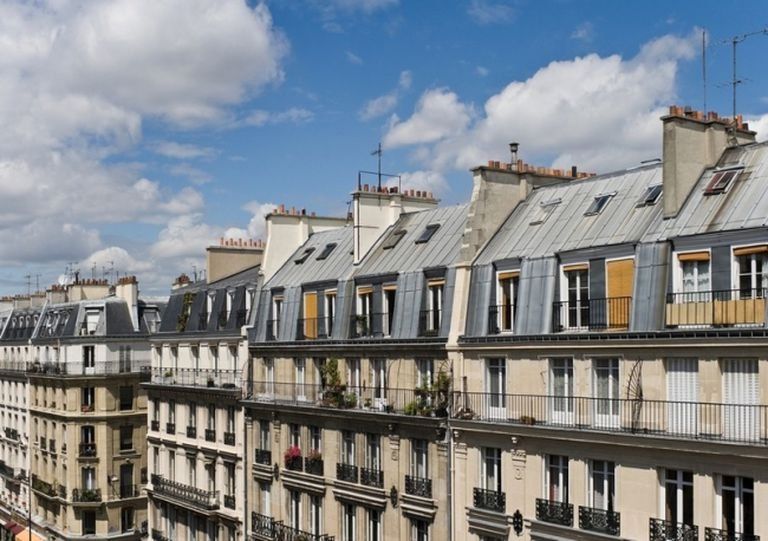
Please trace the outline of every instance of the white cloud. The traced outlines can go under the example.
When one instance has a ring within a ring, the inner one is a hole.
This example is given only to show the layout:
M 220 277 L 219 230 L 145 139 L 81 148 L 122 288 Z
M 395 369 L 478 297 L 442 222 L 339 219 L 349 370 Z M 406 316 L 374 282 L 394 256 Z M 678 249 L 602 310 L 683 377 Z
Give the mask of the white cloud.
M 477 66 L 476 68 L 476 72 L 479 76 L 484 77 L 486 77 L 490 72 L 488 68 L 481 66 Z
M 191 159 L 204 158 L 208 159 L 214 157 L 217 153 L 215 149 L 189 144 L 183 144 L 171 141 L 158 141 L 151 149 L 157 154 L 169 158 L 186 160 Z
M 515 10 L 509 3 L 499 2 L 491 2 L 487 0 L 471 0 L 466 13 L 478 24 L 484 25 L 496 23 L 506 23 L 514 20 L 516 14 Z
M 218 228 L 205 223 L 201 214 L 193 214 L 179 216 L 170 220 L 164 229 L 159 233 L 157 241 L 151 246 L 149 251 L 152 256 L 158 259 L 191 258 L 199 258 L 204 252 L 206 247 L 214 243 L 224 229 Z
M 390 146 L 436 144 L 421 148 L 416 156 L 422 165 L 431 170 L 464 169 L 508 155 L 507 142 L 520 141 L 522 156 L 528 161 L 545 160 L 560 168 L 577 164 L 582 169 L 606 170 L 630 165 L 659 155 L 661 138 L 659 118 L 667 105 L 676 99 L 676 78 L 679 62 L 694 58 L 698 33 L 694 32 L 688 37 L 664 36 L 646 44 L 635 57 L 628 59 L 615 55 L 604 57 L 593 54 L 571 60 L 552 62 L 524 81 L 513 81 L 485 102 L 482 115 L 469 123 L 469 106 L 462 103 L 455 94 L 446 90 L 430 90 L 423 95 L 413 115 L 407 120 L 394 122 L 383 140 Z
M 593 24 L 588 21 L 578 25 L 571 34 L 571 38 L 577 40 L 585 42 L 591 42 L 594 36 L 594 31 Z
M 747 121 L 749 124 L 749 128 L 757 132 L 757 136 L 756 137 L 758 141 L 764 141 L 768 140 L 768 114 L 757 117 L 750 117 Z
M 138 260 L 122 247 L 114 246 L 109 246 L 93 253 L 79 263 L 79 267 L 84 275 L 88 275 L 91 270 L 95 269 L 96 275 L 110 269 L 121 274 L 129 273 L 133 274 L 137 274 L 149 272 L 153 270 L 153 264 L 146 260 Z
M 354 53 L 350 51 L 345 51 L 345 55 L 348 61 L 352 64 L 358 65 L 362 65 L 364 63 L 362 58 Z
M 184 177 L 193 184 L 200 185 L 210 182 L 213 178 L 210 174 L 203 170 L 186 163 L 179 163 L 169 168 L 169 172 L 173 175 L 179 177 Z
M 348 11 L 360 11 L 365 13 L 369 13 L 394 6 L 398 4 L 400 0 L 330 0 L 329 4 L 341 10 Z
M 293 107 L 284 111 L 278 112 L 271 112 L 263 110 L 256 110 L 251 112 L 244 120 L 244 124 L 252 126 L 259 126 L 281 124 L 289 123 L 298 124 L 311 121 L 314 117 L 314 113 L 304 108 Z
M 401 173 L 401 180 L 400 184 L 403 190 L 411 189 L 432 192 L 433 194 L 443 193 L 448 189 L 448 185 L 446 179 L 440 172 L 427 170 L 418 170 Z M 395 178 L 387 182 L 387 186 L 398 186 L 398 182 Z
M 62 223 L 49 219 L 39 219 L 14 229 L 0 229 L 0 259 L 6 264 L 28 265 L 35 263 L 44 263 L 52 260 L 67 261 L 80 258 L 91 252 L 101 244 L 101 239 L 97 230 L 68 222 Z
M 392 111 L 397 105 L 403 91 L 408 90 L 412 84 L 412 74 L 409 70 L 405 70 L 400 73 L 397 87 L 387 93 L 372 99 L 368 101 L 360 111 L 358 115 L 360 119 L 365 121 L 380 117 Z
M 390 127 L 383 140 L 384 146 L 390 148 L 418 144 L 432 143 L 462 132 L 466 129 L 472 116 L 472 107 L 460 102 L 456 94 L 445 89 L 432 89 L 424 93 L 417 104 L 413 115 L 405 121 L 400 121 L 397 117 L 393 117 Z

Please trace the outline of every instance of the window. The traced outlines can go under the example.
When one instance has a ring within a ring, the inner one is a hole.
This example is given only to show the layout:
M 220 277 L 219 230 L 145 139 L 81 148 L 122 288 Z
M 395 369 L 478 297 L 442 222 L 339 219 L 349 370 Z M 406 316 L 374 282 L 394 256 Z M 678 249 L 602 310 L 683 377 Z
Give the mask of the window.
M 573 361 L 569 358 L 556 358 L 550 360 L 550 390 L 551 397 L 552 422 L 568 424 L 572 421 L 573 407 Z
M 277 338 L 279 335 L 279 329 L 280 321 L 282 313 L 283 301 L 283 296 L 274 296 L 272 303 L 272 312 L 271 329 L 272 337 Z
M 648 186 L 638 202 L 636 206 L 639 207 L 650 206 L 655 205 L 658 201 L 662 193 L 663 186 L 660 184 L 656 185 Z
M 577 265 L 570 265 L 563 268 L 564 277 L 566 286 L 563 292 L 564 297 L 562 305 L 565 309 L 564 319 L 567 323 L 567 327 L 573 329 L 586 328 L 589 324 L 589 273 L 587 264 L 579 264 Z
M 309 426 L 310 436 L 310 449 L 320 452 L 322 451 L 322 429 L 317 426 Z
M 616 193 L 610 194 L 603 194 L 596 196 L 588 208 L 584 215 L 589 216 L 600 214 L 610 200 Z
M 373 292 L 373 288 L 370 286 L 364 286 L 357 289 L 357 313 L 356 311 L 358 325 L 357 332 L 360 335 L 367 335 L 372 334 Z
M 311 525 L 310 523 L 311 532 L 314 536 L 319 537 L 323 535 L 322 531 L 323 525 L 322 496 L 310 495 L 310 517 Z
M 376 509 L 368 509 L 367 512 L 368 518 L 367 541 L 381 541 L 381 511 Z
M 271 509 L 271 483 L 261 482 L 259 483 L 260 499 L 260 512 L 264 515 L 270 517 L 272 516 Z
M 298 424 L 292 423 L 289 426 L 289 431 L 290 445 L 296 447 L 301 447 L 301 428 Z
M 519 271 L 506 271 L 497 273 L 497 302 L 495 323 L 499 332 L 509 332 L 513 331 L 514 313 L 517 302 Z
M 317 260 L 325 260 L 333 251 L 336 248 L 337 244 L 335 243 L 328 243 L 330 244 L 326 244 L 321 253 L 317 256 Z
M 195 487 L 197 486 L 197 471 L 196 473 L 197 465 L 197 461 L 195 455 L 187 455 L 188 483 L 190 486 Z
M 96 535 L 96 511 L 82 511 L 81 517 L 81 521 L 82 535 Z
M 411 519 L 411 541 L 429 541 L 429 525 L 427 521 L 419 519 Z
M 383 333 L 386 336 L 390 336 L 393 326 L 393 321 L 395 308 L 396 290 L 396 285 L 384 285 L 382 293 L 383 299 L 383 326 L 384 324 Z
M 615 467 L 614 462 L 602 460 L 591 460 L 590 495 L 590 506 L 594 508 L 610 511 L 614 511 L 615 477 L 614 473 Z
M 296 391 L 295 396 L 301 400 L 305 400 L 306 386 L 306 364 L 304 358 L 294 358 L 294 379 Z
M 94 467 L 83 467 L 81 470 L 81 486 L 83 490 L 96 490 L 96 471 Z
M 234 434 L 236 421 L 235 420 L 236 414 L 234 406 L 227 406 L 227 432 Z
M 734 250 L 738 272 L 738 280 L 739 298 L 744 299 L 765 298 L 768 287 L 768 246 L 743 248 Z
M 128 532 L 134 528 L 134 509 L 129 507 L 121 508 L 121 532 Z
M 546 484 L 547 496 L 549 500 L 555 502 L 568 503 L 569 499 L 568 489 L 569 485 L 568 456 L 552 455 L 547 455 Z
M 95 391 L 94 387 L 82 387 L 81 390 L 81 407 L 82 411 L 93 411 L 95 403 Z
M 88 368 L 95 368 L 95 346 L 91 345 L 87 345 L 83 347 L 83 367 L 87 369 Z
M 356 394 L 360 394 L 361 378 L 360 359 L 347 359 L 346 363 L 347 365 L 347 383 L 348 391 Z
M 372 359 L 370 362 L 370 380 L 373 393 L 374 403 L 373 405 L 378 408 L 386 405 L 386 359 Z
M 173 399 L 168 402 L 168 423 L 173 424 L 175 424 L 176 420 L 176 403 Z
M 343 541 L 356 541 L 356 506 L 349 504 L 344 504 L 343 509 Z
M 417 387 L 427 387 L 433 384 L 433 361 L 430 359 L 416 359 L 417 377 Z
M 704 195 L 714 195 L 726 192 L 729 187 L 735 180 L 743 169 L 730 169 L 728 170 L 718 171 L 714 172 L 712 177 L 705 189 Z
M 121 411 L 132 410 L 133 406 L 134 391 L 133 386 L 120 386 L 119 390 L 120 402 L 119 407 Z
M 100 317 L 100 309 L 86 309 L 85 319 L 83 323 L 83 333 L 87 335 L 91 335 L 95 334 L 96 330 Z
M 120 451 L 126 451 L 134 449 L 133 440 L 133 427 L 129 425 L 125 426 L 120 426 Z
M 259 423 L 259 441 L 260 449 L 267 451 L 271 449 L 270 438 L 270 422 L 266 420 L 260 420 Z
M 708 251 L 681 253 L 677 255 L 679 265 L 680 279 L 678 292 L 684 293 L 679 301 L 684 302 L 706 301 L 707 298 L 698 294 L 705 293 L 709 293 L 711 288 L 710 267 L 710 255 Z
M 294 261 L 295 264 L 303 264 L 315 250 L 315 249 L 316 248 L 312 247 L 304 250 L 304 252 L 297 258 Z
M 265 358 L 264 360 L 265 380 L 266 392 L 270 394 L 274 394 L 274 363 L 273 359 L 269 358 Z
M 235 463 L 227 462 L 223 465 L 225 465 L 226 480 L 225 493 L 226 495 L 234 497 L 235 493 L 236 486 L 235 479 Z
M 413 439 L 411 445 L 411 476 L 419 478 L 429 478 L 428 449 L 428 441 L 421 439 Z
M 337 291 L 335 290 L 325 292 L 325 312 L 326 334 L 328 337 L 332 336 L 336 305 Z
M 675 470 L 665 470 L 664 475 L 664 484 L 665 520 L 675 523 L 681 523 L 689 525 L 693 525 L 693 475 L 691 471 Z
M 543 223 L 552 213 L 559 204 L 562 201 L 558 198 L 550 201 L 542 202 L 534 209 L 532 219 L 529 225 L 537 225 Z
M 423 232 L 415 242 L 417 244 L 427 243 L 432 237 L 439 228 L 441 224 L 430 224 L 425 227 Z
M 355 433 L 351 431 L 343 431 L 342 435 L 341 462 L 348 465 L 355 465 Z
M 483 448 L 482 453 L 481 476 L 482 488 L 489 491 L 502 492 L 501 462 L 501 457 L 502 453 L 500 448 Z
M 216 427 L 216 407 L 213 403 L 208 405 L 208 410 L 207 429 L 210 430 L 215 431 Z
M 190 402 L 188 406 L 188 426 L 191 428 L 196 428 L 197 424 L 197 407 L 195 402 Z
M 400 229 L 391 233 L 384 243 L 382 247 L 383 250 L 388 250 L 394 248 L 406 234 L 406 230 Z
M 731 535 L 741 535 L 747 537 L 754 535 L 754 482 L 752 478 L 722 475 L 720 490 L 721 528 Z
M 597 359 L 593 361 L 594 385 L 595 411 L 597 424 L 604 427 L 606 423 L 613 425 L 618 415 L 619 401 L 619 359 Z
M 366 468 L 377 471 L 381 470 L 381 459 L 380 438 L 378 434 L 368 433 L 370 434 L 366 434 Z
M 424 328 L 429 334 L 435 334 L 439 332 L 441 323 L 441 314 L 443 299 L 444 280 L 432 280 L 428 282 L 427 310 L 426 317 L 426 325 Z

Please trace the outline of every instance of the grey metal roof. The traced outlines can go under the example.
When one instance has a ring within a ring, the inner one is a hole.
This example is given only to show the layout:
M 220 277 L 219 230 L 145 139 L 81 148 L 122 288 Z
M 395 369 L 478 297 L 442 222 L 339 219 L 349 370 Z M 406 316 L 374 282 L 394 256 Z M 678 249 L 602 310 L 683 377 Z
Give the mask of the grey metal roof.
M 121 298 L 112 296 L 101 299 L 87 300 L 52 304 L 46 304 L 40 316 L 40 323 L 32 340 L 39 340 L 80 337 L 80 331 L 88 308 L 101 308 L 101 314 L 93 336 L 103 337 L 110 336 L 141 335 L 148 332 L 146 326 L 142 326 L 138 331 L 134 330 L 129 307 L 126 301 Z M 145 306 L 143 301 L 139 301 L 142 320 L 145 311 L 158 309 L 154 305 L 150 307 Z M 51 327 L 47 326 L 50 317 Z
M 385 232 L 373 247 L 354 274 L 358 277 L 378 274 L 401 273 L 411 272 L 428 268 L 449 266 L 455 262 L 458 256 L 467 219 L 468 204 L 464 204 L 402 214 L 394 225 Z M 416 240 L 421 236 L 427 226 L 433 224 L 441 225 L 427 242 L 417 244 Z M 401 229 L 407 232 L 392 249 L 383 249 L 391 234 Z
M 289 287 L 300 286 L 303 284 L 331 280 L 340 280 L 345 278 L 352 272 L 353 258 L 352 251 L 353 227 L 347 226 L 315 233 L 295 251 L 269 281 L 264 288 Z M 322 253 L 325 246 L 336 242 L 336 246 L 325 259 L 318 260 L 318 256 Z M 303 263 L 297 265 L 296 261 L 307 249 L 315 249 Z
M 475 265 L 482 265 L 505 259 L 543 257 L 565 251 L 638 242 L 652 224 L 661 221 L 663 210 L 661 199 L 654 205 L 637 207 L 648 186 L 662 183 L 662 167 L 659 162 L 649 165 L 603 175 L 583 180 L 571 181 L 534 190 L 522 203 L 515 208 L 502 226 L 478 256 Z M 615 193 L 601 213 L 591 216 L 584 215 L 596 196 Z M 540 213 L 540 204 L 560 200 L 545 221 L 536 225 L 530 225 Z
M 650 241 L 707 233 L 765 227 L 768 223 L 768 142 L 764 142 L 726 149 L 717 166 L 706 171 L 700 178 L 676 217 L 657 222 L 648 232 L 646 239 Z M 705 195 L 705 189 L 717 168 L 739 166 L 744 166 L 744 170 L 724 194 Z

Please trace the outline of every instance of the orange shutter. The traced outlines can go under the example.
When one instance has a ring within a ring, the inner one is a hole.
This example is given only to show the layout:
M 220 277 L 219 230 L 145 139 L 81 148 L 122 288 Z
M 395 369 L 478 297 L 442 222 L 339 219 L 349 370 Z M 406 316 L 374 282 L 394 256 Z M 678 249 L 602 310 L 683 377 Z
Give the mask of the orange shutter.
M 690 252 L 677 255 L 679 261 L 710 261 L 710 256 L 709 252 L 705 251 L 701 251 L 697 252 Z
M 768 253 L 768 245 L 757 245 L 753 246 L 735 248 L 733 251 L 734 256 L 739 256 L 756 254 L 761 253 Z
M 306 293 L 304 296 L 304 334 L 307 339 L 313 339 L 317 338 L 317 293 Z

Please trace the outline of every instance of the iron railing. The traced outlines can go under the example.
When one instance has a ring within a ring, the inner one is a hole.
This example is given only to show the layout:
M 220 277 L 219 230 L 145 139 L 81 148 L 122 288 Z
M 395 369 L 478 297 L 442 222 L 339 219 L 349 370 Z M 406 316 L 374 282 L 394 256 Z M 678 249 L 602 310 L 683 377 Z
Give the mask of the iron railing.
M 266 338 L 267 341 L 276 341 L 279 337 L 280 319 L 267 319 Z
M 275 540 L 284 541 L 334 541 L 334 537 L 326 534 L 317 534 L 294 528 L 286 525 L 281 521 L 277 521 L 270 517 L 255 512 L 251 512 L 251 534 L 250 539 L 253 541 L 271 541 Z
M 241 370 L 231 369 L 205 369 L 185 368 L 153 367 L 151 370 L 151 383 L 163 385 L 175 385 L 191 387 L 226 388 L 232 389 L 241 388 L 243 379 Z
M 151 536 L 153 541 L 176 541 L 166 536 L 158 529 L 152 528 L 151 532 Z
M 332 335 L 333 327 L 333 320 L 325 317 L 321 317 L 317 318 L 300 318 L 298 321 L 296 340 L 308 340 L 327 339 Z
M 233 495 L 224 495 L 223 499 L 224 505 L 226 508 L 231 509 L 236 509 L 236 505 L 235 496 Z
M 152 474 L 151 477 L 152 488 L 156 494 L 168 496 L 182 501 L 202 510 L 215 510 L 219 508 L 219 491 L 208 491 L 174 481 L 169 480 L 157 474 Z
M 251 384 L 253 391 L 251 398 L 254 402 L 309 407 L 365 410 L 373 413 L 411 415 L 429 417 L 447 417 L 450 399 L 448 389 L 403 389 L 399 388 L 343 385 L 331 386 L 320 384 L 305 384 L 255 381 Z
M 215 429 L 205 429 L 205 440 L 209 442 L 215 442 L 216 440 L 216 433 Z
M 766 310 L 766 299 L 768 295 L 768 289 L 764 288 L 747 289 L 711 290 L 696 292 L 680 292 L 667 294 L 665 314 L 666 327 L 679 327 L 684 328 L 709 327 L 762 326 L 765 322 Z
M 429 478 L 417 477 L 419 476 L 405 475 L 405 493 L 407 494 L 432 499 L 432 480 Z
M 435 337 L 439 335 L 442 321 L 442 310 L 430 309 L 420 311 L 418 332 L 418 336 L 423 337 Z
M 354 339 L 359 338 L 375 338 L 382 337 L 388 334 L 388 330 L 384 328 L 385 326 L 385 320 L 388 324 L 387 314 L 383 313 L 371 313 L 367 314 L 355 314 L 350 317 L 350 338 Z
M 323 459 L 319 458 L 314 458 L 304 457 L 304 470 L 305 472 L 313 475 L 322 476 L 324 475 L 324 463 Z
M 736 442 L 757 445 L 768 445 L 768 406 L 753 404 L 737 404 L 667 401 L 658 400 L 580 397 L 549 395 L 529 395 L 490 393 L 467 393 L 455 392 L 451 412 L 455 418 L 497 423 L 531 425 L 603 432 L 616 432 L 687 439 Z
M 672 522 L 667 520 L 650 518 L 649 523 L 649 541 L 698 541 L 699 537 L 698 532 L 698 526 Z
M 159 431 L 160 427 L 160 421 L 158 420 L 152 420 L 150 423 L 150 429 L 153 431 Z
M 577 301 L 561 301 L 553 303 L 553 332 L 559 332 L 567 330 L 584 330 L 597 331 L 609 329 L 628 329 L 632 302 L 632 297 L 611 297 L 607 298 L 593 298 Z
M 761 536 L 752 534 L 725 531 L 725 530 L 707 527 L 705 530 L 705 541 L 759 541 Z
M 254 461 L 256 464 L 269 465 L 271 464 L 271 451 L 267 450 L 259 449 L 254 449 Z
M 107 375 L 133 373 L 146 374 L 150 368 L 150 358 L 131 358 L 133 359 L 118 361 L 105 361 L 90 363 L 84 363 L 80 361 L 52 362 L 36 362 L 27 364 L 27 373 L 37 375 L 63 376 Z
M 580 506 L 579 509 L 579 529 L 597 532 L 615 536 L 620 536 L 620 513 L 609 510 Z
M 166 433 L 171 434 L 176 434 L 176 427 L 175 423 L 169 423 L 166 423 Z
M 196 426 L 187 426 L 186 429 L 186 433 L 187 437 L 191 438 L 195 438 L 197 437 L 197 433 Z
M 72 501 L 82 503 L 97 503 L 102 501 L 102 496 L 101 489 L 95 488 L 97 489 L 72 489 Z
M 476 486 L 473 490 L 473 506 L 476 508 L 489 510 L 501 513 L 504 513 L 506 508 L 506 495 L 504 492 L 479 488 Z
M 225 445 L 235 445 L 235 433 L 233 432 L 224 432 L 223 436 L 223 440 Z
M 120 484 L 118 490 L 114 492 L 111 499 L 121 499 L 136 498 L 141 496 L 142 485 L 125 484 Z
M 536 498 L 536 519 L 540 521 L 571 527 L 573 526 L 573 505 L 568 503 L 549 500 L 548 499 Z
M 284 458 L 284 465 L 285 469 L 292 471 L 302 471 L 303 467 L 303 457 L 300 455 L 293 455 L 295 456 L 286 455 Z
M 97 453 L 97 448 L 95 442 L 84 442 L 79 444 L 79 457 L 95 457 Z
M 7 439 L 18 440 L 19 440 L 19 434 L 18 430 L 12 428 L 6 427 L 5 426 L 4 431 L 5 436 Z
M 507 332 L 512 332 L 514 326 L 515 306 L 514 304 L 505 304 L 501 305 L 492 305 L 489 307 L 488 334 L 491 335 Z
M 336 476 L 338 480 L 354 483 L 358 483 L 358 467 L 354 465 L 347 464 L 341 463 L 337 463 L 336 468 Z
M 382 488 L 384 479 L 383 476 L 383 471 L 379 469 L 367 468 L 364 467 L 360 469 L 360 484 L 373 487 Z

